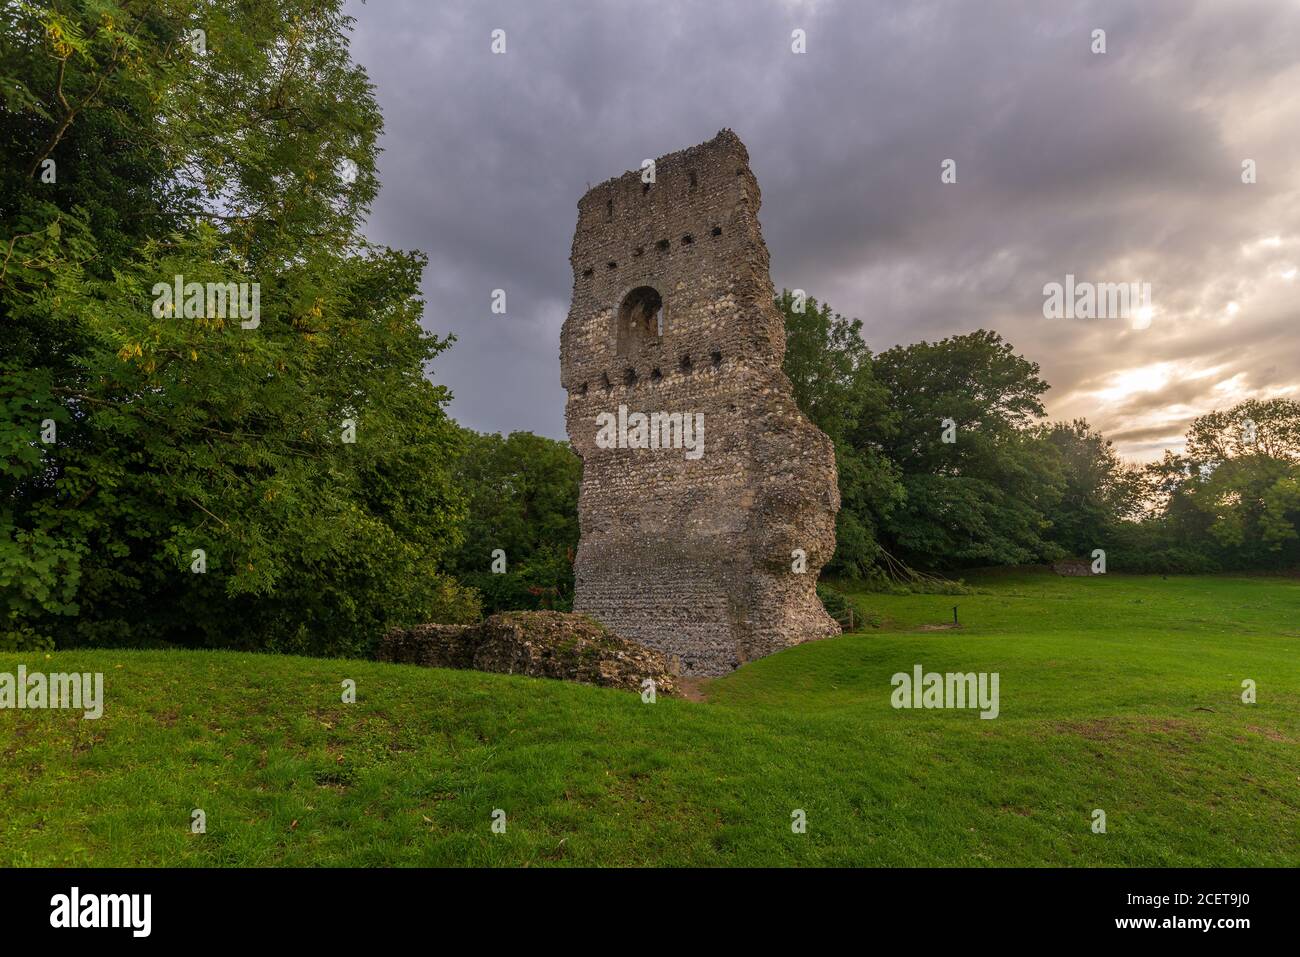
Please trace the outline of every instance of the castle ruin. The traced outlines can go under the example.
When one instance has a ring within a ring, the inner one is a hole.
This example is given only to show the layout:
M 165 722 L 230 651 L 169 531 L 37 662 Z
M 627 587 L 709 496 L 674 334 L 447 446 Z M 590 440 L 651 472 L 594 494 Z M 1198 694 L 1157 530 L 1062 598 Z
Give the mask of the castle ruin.
M 591 188 L 581 200 L 571 255 L 574 278 L 572 304 L 561 334 L 561 382 L 567 394 L 566 423 L 572 446 L 583 461 L 574 610 L 589 614 L 622 636 L 679 657 L 686 674 L 716 675 L 794 644 L 840 633 L 814 592 L 819 570 L 834 551 L 839 494 L 832 443 L 798 410 L 782 367 L 786 334 L 769 275 L 769 258 L 758 224 L 759 188 L 740 138 L 726 129 L 704 144 L 658 158 L 651 183 L 637 170 Z

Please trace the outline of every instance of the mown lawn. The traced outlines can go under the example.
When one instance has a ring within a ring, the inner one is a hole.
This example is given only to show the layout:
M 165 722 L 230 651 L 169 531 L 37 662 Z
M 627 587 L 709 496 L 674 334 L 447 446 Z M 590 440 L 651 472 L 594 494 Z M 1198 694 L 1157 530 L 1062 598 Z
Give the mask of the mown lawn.
M 0 865 L 1155 865 L 1300 865 L 1300 582 L 1288 579 L 1114 576 L 1074 580 L 1025 571 L 979 577 L 980 595 L 859 597 L 881 624 L 862 633 L 790 649 L 709 684 L 707 703 L 662 699 L 650 706 L 633 694 L 533 679 L 360 662 L 201 652 L 69 652 L 0 656 L 0 671 L 103 671 L 106 713 L 98 722 L 70 712 L 0 710 Z M 999 672 L 1001 715 L 984 721 L 972 710 L 894 710 L 890 676 L 920 663 L 927 671 Z M 1241 703 L 1241 682 L 1257 682 L 1258 704 Z M 950 619 L 959 604 L 960 630 L 919 630 Z M 340 702 L 342 680 L 356 680 L 357 703 Z M 190 833 L 191 810 L 206 813 L 207 833 Z M 1107 834 L 1092 833 L 1093 809 L 1106 811 Z M 806 811 L 807 833 L 791 833 L 794 809 Z M 506 813 L 506 833 L 491 831 L 494 808 Z

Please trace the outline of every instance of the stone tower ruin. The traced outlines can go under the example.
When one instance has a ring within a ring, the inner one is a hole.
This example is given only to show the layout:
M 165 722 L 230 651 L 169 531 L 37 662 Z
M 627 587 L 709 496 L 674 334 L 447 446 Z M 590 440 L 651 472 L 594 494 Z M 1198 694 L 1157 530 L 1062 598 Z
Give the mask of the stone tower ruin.
M 581 200 L 571 256 L 574 278 L 572 304 L 561 334 L 561 382 L 567 394 L 566 423 L 572 446 L 583 461 L 574 610 L 589 614 L 623 636 L 679 657 L 686 674 L 715 675 L 792 645 L 840 632 L 815 595 L 818 571 L 833 553 L 839 496 L 832 442 L 798 410 L 782 367 L 786 334 L 769 275 L 769 259 L 757 219 L 761 195 L 743 143 L 728 129 L 706 143 L 656 159 L 653 184 L 633 170 L 590 189 Z

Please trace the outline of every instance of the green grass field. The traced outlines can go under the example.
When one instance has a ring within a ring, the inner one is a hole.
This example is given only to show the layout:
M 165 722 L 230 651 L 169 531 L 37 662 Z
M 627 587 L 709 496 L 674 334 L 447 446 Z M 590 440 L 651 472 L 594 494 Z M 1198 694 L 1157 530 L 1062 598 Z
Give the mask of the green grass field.
M 0 865 L 1191 865 L 1300 865 L 1300 581 L 1272 578 L 1112 576 L 1076 580 L 1016 571 L 975 578 L 980 594 L 961 596 L 859 596 L 881 625 L 861 633 L 790 649 L 709 684 L 707 702 L 661 699 L 651 706 L 634 694 L 527 678 L 358 662 L 199 652 L 70 652 L 0 656 L 0 671 L 104 671 L 106 712 L 98 722 L 70 712 L 0 710 Z M 1001 715 L 984 721 L 972 710 L 894 710 L 890 677 L 920 663 L 928 671 L 999 672 Z M 921 630 L 950 620 L 953 603 L 960 605 L 960 630 Z M 357 703 L 340 703 L 342 680 L 357 681 Z M 1258 703 L 1241 703 L 1242 680 L 1257 682 Z M 206 813 L 207 833 L 190 833 L 191 810 Z M 1092 833 L 1092 810 L 1105 810 L 1107 834 Z M 806 811 L 807 833 L 791 833 L 794 809 Z M 505 810 L 506 833 L 491 832 L 492 812 Z

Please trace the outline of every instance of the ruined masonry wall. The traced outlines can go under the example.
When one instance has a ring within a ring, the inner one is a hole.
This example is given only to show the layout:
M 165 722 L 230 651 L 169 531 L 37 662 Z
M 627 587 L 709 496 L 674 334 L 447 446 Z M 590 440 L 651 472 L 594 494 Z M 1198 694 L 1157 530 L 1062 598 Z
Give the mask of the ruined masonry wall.
M 833 447 L 797 408 L 782 370 L 785 328 L 774 303 L 768 256 L 757 218 L 761 195 L 744 146 L 735 134 L 724 130 L 707 143 L 656 160 L 656 182 L 647 188 L 635 170 L 596 186 L 581 199 L 571 258 L 574 275 L 572 304 L 561 335 L 561 382 L 567 393 L 566 422 L 570 441 L 584 463 L 579 510 L 582 537 L 575 561 L 575 611 L 588 613 L 624 637 L 680 657 L 685 674 L 717 675 L 793 644 L 839 633 L 815 595 L 816 574 L 835 549 L 834 519 L 839 503 Z M 630 412 L 704 413 L 703 456 L 691 461 L 682 449 L 598 448 L 597 415 L 617 412 L 621 404 Z M 622 304 L 635 301 L 642 286 L 655 290 L 662 303 L 662 323 Z M 792 572 L 791 552 L 798 547 L 807 553 L 806 573 Z

